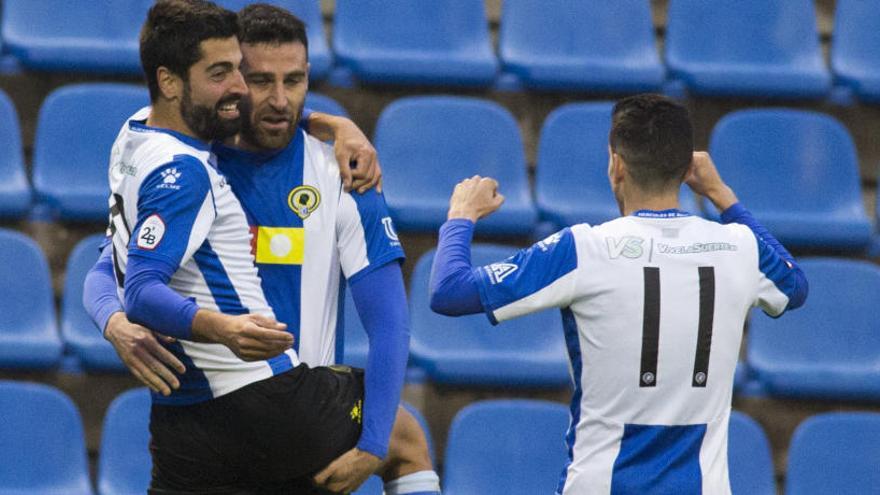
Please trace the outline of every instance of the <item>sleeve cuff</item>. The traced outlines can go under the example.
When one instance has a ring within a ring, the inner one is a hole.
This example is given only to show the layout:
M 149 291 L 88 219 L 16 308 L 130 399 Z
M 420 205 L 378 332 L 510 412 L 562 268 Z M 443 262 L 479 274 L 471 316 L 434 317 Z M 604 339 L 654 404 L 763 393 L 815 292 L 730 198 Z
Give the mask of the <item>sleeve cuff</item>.
M 363 438 L 358 441 L 357 448 L 360 450 L 371 454 L 383 460 L 387 454 L 388 447 L 386 446 Z

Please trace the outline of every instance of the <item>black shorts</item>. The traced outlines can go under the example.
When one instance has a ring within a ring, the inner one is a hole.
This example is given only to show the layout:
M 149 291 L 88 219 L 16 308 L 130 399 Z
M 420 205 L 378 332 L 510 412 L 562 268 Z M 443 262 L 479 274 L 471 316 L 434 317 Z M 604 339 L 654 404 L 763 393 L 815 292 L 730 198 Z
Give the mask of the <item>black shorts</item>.
M 252 494 L 317 494 L 328 493 L 312 487 L 310 477 L 342 454 L 355 446 L 360 436 L 364 391 L 362 370 L 340 366 L 311 368 L 303 364 L 292 370 L 252 384 L 218 398 L 188 406 L 152 405 L 150 425 L 151 438 L 150 447 L 153 462 L 152 479 L 149 493 L 153 495 L 194 493 L 239 495 Z

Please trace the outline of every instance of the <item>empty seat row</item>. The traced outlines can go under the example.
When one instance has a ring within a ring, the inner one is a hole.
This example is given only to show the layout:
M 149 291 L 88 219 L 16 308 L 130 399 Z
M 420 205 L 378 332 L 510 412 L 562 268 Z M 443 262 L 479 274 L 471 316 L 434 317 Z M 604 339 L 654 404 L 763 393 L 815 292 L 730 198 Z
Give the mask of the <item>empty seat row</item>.
M 664 65 L 656 47 L 650 2 L 642 0 L 567 2 L 563 0 L 507 0 L 502 5 L 497 58 L 494 52 L 483 0 L 448 0 L 424 2 L 405 0 L 340 0 L 335 3 L 333 50 L 341 70 L 367 83 L 488 86 L 507 77 L 524 86 L 542 90 L 568 90 L 608 92 L 634 92 L 660 89 L 668 78 L 682 83 L 687 89 L 698 94 L 796 98 L 815 98 L 829 94 L 833 77 L 866 101 L 880 101 L 880 60 L 874 47 L 880 40 L 880 8 L 861 0 L 837 1 L 830 72 L 823 62 L 813 0 L 783 2 L 706 0 L 672 0 L 668 5 Z M 8 50 L 28 69 L 139 73 L 137 34 L 152 0 L 109 5 L 102 1 L 74 6 L 65 0 L 6 0 L 3 5 L 2 37 Z M 325 37 L 319 0 L 273 0 L 302 17 L 308 25 L 312 77 L 317 80 L 329 74 L 335 60 Z M 251 2 L 244 0 L 218 0 L 221 5 L 236 10 Z
M 449 495 L 476 493 L 503 493 L 511 495 L 553 493 L 567 458 L 564 436 L 569 426 L 569 411 L 561 404 L 530 400 L 492 400 L 473 403 L 460 411 L 451 424 L 444 460 L 442 489 Z M 32 383 L 0 381 L 0 463 L 0 493 L 63 493 L 71 495 L 90 495 L 94 493 L 88 474 L 82 422 L 77 409 L 68 396 L 49 386 Z M 798 427 L 790 443 L 785 494 L 794 495 L 871 493 L 880 481 L 876 460 L 880 454 L 876 439 L 880 433 L 880 413 L 828 413 L 809 418 Z M 109 407 L 104 420 L 97 475 L 97 494 L 106 495 L 144 493 L 149 484 L 151 464 L 148 447 L 150 399 L 146 389 L 135 389 L 120 394 Z M 734 411 L 730 418 L 728 454 L 731 487 L 734 494 L 769 495 L 776 493 L 769 443 L 761 427 L 748 416 Z M 355 495 L 381 495 L 381 481 L 374 475 Z M 425 427 L 424 417 L 411 407 L 407 407 Z
M 811 284 L 810 302 L 782 319 L 773 319 L 756 310 L 750 320 L 746 357 L 737 372 L 737 385 L 748 386 L 748 392 L 787 397 L 866 401 L 880 401 L 880 374 L 876 356 L 880 355 L 880 322 L 870 310 L 869 297 L 880 292 L 880 267 L 863 261 L 828 258 L 805 258 L 800 262 Z M 428 297 L 429 276 L 434 253 L 430 251 L 417 260 L 409 285 L 411 324 L 410 364 L 433 383 L 460 386 L 495 387 L 567 387 L 570 383 L 567 352 L 560 314 L 553 309 L 509 321 L 496 328 L 482 315 L 451 318 L 431 312 Z M 122 363 L 86 313 L 81 303 L 84 275 L 97 259 L 102 234 L 87 237 L 74 248 L 67 262 L 59 334 L 52 297 L 48 265 L 37 244 L 19 232 L 0 230 L 0 267 L 7 282 L 0 289 L 1 312 L 4 323 L 0 327 L 0 368 L 35 369 L 56 367 L 65 352 L 85 370 L 126 372 Z M 349 295 L 344 302 L 344 347 L 342 362 L 364 367 L 369 343 Z M 472 255 L 473 263 L 481 265 L 509 257 L 517 248 L 511 246 L 475 244 Z
M 489 100 L 449 96 L 404 97 L 385 107 L 378 120 L 374 139 L 385 171 L 386 195 L 391 212 L 401 232 L 435 231 L 445 219 L 448 197 L 456 182 L 477 173 L 499 178 L 506 205 L 477 226 L 480 233 L 527 235 L 581 222 L 597 224 L 619 215 L 607 181 L 607 142 L 612 102 L 566 104 L 547 116 L 540 136 L 533 200 L 522 138 L 516 121 L 508 110 Z M 788 246 L 863 251 L 872 243 L 873 227 L 862 202 L 857 153 L 849 131 L 831 116 L 807 111 L 778 109 L 737 110 L 721 119 L 713 130 L 710 149 L 724 177 L 763 223 Z M 107 214 L 107 166 L 110 147 L 126 117 L 149 101 L 143 87 L 122 84 L 102 83 L 65 86 L 51 93 L 40 108 L 34 150 L 32 179 L 36 197 L 35 217 L 79 221 L 104 221 Z M 0 212 L 17 217 L 28 211 L 31 196 L 22 165 L 20 140 L 14 109 L 0 92 L 0 118 L 11 123 L 0 130 L 0 141 L 8 143 L 11 151 L 0 164 L 8 172 L 0 182 Z M 344 109 L 326 96 L 311 93 L 305 102 L 313 109 L 344 114 Z M 703 209 L 685 186 L 680 197 L 684 209 L 698 213 Z

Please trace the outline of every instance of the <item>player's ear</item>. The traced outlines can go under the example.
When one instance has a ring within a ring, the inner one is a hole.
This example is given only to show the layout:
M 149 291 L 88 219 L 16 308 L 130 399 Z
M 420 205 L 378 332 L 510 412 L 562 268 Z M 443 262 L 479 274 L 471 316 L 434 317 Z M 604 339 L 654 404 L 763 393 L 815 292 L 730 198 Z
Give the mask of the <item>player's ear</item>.
M 608 170 L 609 180 L 613 188 L 619 185 L 624 180 L 625 172 L 625 163 L 618 154 L 609 149 L 609 168 Z
M 174 100 L 181 98 L 183 94 L 183 79 L 165 66 L 160 66 L 157 70 L 157 82 L 160 93 L 165 99 Z

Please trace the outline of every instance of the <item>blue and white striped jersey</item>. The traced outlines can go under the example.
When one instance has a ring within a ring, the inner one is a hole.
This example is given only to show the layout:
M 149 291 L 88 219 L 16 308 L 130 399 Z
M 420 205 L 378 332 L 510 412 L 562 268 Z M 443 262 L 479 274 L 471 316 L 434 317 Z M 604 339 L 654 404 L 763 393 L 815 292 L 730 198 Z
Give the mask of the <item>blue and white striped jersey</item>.
M 131 117 L 121 130 L 112 148 L 109 173 L 111 190 L 110 203 L 111 216 L 110 221 L 117 280 L 121 293 L 129 254 L 136 254 L 167 265 L 175 270 L 168 286 L 183 297 L 193 298 L 200 308 L 231 314 L 253 313 L 274 316 L 264 295 L 248 241 L 250 233 L 246 215 L 223 175 L 216 170 L 216 158 L 206 144 L 173 131 L 148 127 L 145 123 L 151 109 L 144 108 Z M 181 339 L 169 347 L 188 368 L 181 380 L 181 388 L 167 397 L 154 394 L 154 402 L 171 404 L 188 404 L 224 395 L 248 384 L 284 372 L 300 363 L 294 348 L 268 361 L 244 362 L 223 345 L 193 342 Z
M 496 322 L 551 307 L 560 307 L 575 387 L 571 405 L 572 422 L 567 437 L 570 459 L 558 487 L 563 495 L 647 493 L 730 494 L 727 461 L 727 437 L 734 375 L 745 319 L 754 304 L 775 317 L 785 311 L 792 296 L 787 262 L 743 224 L 723 225 L 672 210 L 665 212 L 642 212 L 593 227 L 583 224 L 563 230 L 508 259 L 476 270 L 483 309 Z
M 336 334 L 341 325 L 341 277 L 352 281 L 391 261 L 401 259 L 404 255 L 382 195 L 373 190 L 360 194 L 343 192 L 338 166 L 332 147 L 308 135 L 300 129 L 284 150 L 270 153 L 254 153 L 220 145 L 214 145 L 221 172 L 225 175 L 244 208 L 252 234 L 252 248 L 265 294 L 279 321 L 286 323 L 295 336 L 294 345 L 301 360 L 312 367 L 336 363 L 342 342 Z

